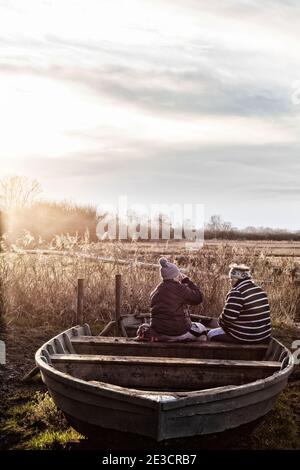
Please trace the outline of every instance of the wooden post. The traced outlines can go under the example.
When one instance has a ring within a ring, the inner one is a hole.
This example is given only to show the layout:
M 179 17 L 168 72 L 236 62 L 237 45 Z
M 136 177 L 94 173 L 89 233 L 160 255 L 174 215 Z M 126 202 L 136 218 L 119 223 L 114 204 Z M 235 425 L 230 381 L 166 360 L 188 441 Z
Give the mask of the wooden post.
M 108 323 L 100 333 L 99 336 L 103 336 L 106 335 L 114 326 L 117 336 L 121 331 L 122 336 L 126 337 L 128 336 L 124 326 L 122 322 L 121 309 L 121 280 L 122 276 L 118 273 L 115 277 L 115 315 L 113 320 Z
M 122 275 L 118 274 L 115 277 L 115 320 L 117 332 L 117 334 L 121 333 L 121 335 L 126 337 L 127 335 L 126 331 L 122 322 L 121 311 L 121 276 Z
M 76 325 L 81 323 L 82 324 L 84 323 L 83 312 L 84 292 L 84 279 L 80 278 L 79 280 L 78 278 L 77 293 L 77 302 L 76 321 Z
M 119 274 L 118 273 L 115 277 L 115 320 L 118 324 L 120 319 L 121 313 L 121 275 Z

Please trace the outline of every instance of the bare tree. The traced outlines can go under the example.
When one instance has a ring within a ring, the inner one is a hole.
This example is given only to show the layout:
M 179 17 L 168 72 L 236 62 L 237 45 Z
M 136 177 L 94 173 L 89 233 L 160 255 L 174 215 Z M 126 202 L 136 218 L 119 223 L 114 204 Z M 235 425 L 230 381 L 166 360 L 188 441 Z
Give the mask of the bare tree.
M 214 233 L 214 238 L 216 238 L 218 232 L 220 232 L 222 228 L 222 219 L 220 215 L 212 215 L 206 227 Z
M 231 232 L 229 231 L 233 230 L 233 228 L 232 223 L 228 221 L 223 221 L 221 225 L 221 230 L 224 232 Z
M 24 176 L 13 175 L 15 176 L 6 177 L 0 181 L 0 204 L 3 209 L 6 210 L 29 207 L 36 201 L 37 197 L 41 194 L 42 190 L 40 183 L 34 179 L 32 180 Z

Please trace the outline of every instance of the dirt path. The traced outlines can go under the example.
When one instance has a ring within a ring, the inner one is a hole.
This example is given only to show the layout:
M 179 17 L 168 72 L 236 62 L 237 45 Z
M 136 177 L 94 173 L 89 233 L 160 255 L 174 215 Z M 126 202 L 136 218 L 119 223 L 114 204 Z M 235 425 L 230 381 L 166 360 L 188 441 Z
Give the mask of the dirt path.
M 19 392 L 23 390 L 31 389 L 32 384 L 28 385 L 22 383 L 21 380 L 25 374 L 27 372 L 35 365 L 34 360 L 34 356 L 37 349 L 50 337 L 59 332 L 59 330 L 52 328 L 47 328 L 46 332 L 44 327 L 34 328 L 27 329 L 23 327 L 2 327 L 0 330 L 0 339 L 4 340 L 6 344 L 6 362 L 5 366 L 0 366 L 0 397 L 7 397 L 16 392 Z

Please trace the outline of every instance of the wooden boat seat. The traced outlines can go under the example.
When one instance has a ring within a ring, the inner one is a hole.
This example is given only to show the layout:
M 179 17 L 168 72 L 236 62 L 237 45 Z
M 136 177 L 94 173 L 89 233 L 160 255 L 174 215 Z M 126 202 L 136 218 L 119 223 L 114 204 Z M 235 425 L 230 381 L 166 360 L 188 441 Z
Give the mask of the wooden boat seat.
M 97 364 L 101 363 L 120 364 L 133 364 L 131 365 L 140 364 L 150 365 L 163 364 L 167 365 L 170 364 L 178 366 L 176 367 L 191 365 L 195 365 L 205 367 L 214 366 L 218 367 L 253 368 L 257 368 L 273 370 L 279 370 L 281 366 L 281 363 L 276 361 L 257 361 L 235 360 L 220 360 L 208 359 L 184 358 L 156 357 L 123 356 L 105 355 L 91 355 L 69 354 L 54 354 L 50 356 L 53 363 L 58 363 L 66 362 L 75 363 L 92 363 Z
M 176 358 L 195 358 L 241 360 L 262 360 L 265 356 L 269 343 L 256 345 L 248 345 L 232 343 L 194 342 L 183 343 L 145 342 L 139 342 L 135 341 L 131 338 L 116 337 L 82 336 L 75 336 L 71 338 L 71 343 L 75 351 L 79 354 L 93 354 L 127 356 L 147 356 L 155 357 L 164 356 Z
M 128 387 L 150 390 L 194 390 L 200 388 L 208 388 L 227 385 L 238 385 L 267 377 L 280 370 L 281 362 L 269 361 L 218 360 L 214 359 L 180 358 L 160 357 L 130 356 L 100 355 L 52 354 L 51 358 L 52 365 L 60 371 L 68 373 L 84 380 L 97 380 Z

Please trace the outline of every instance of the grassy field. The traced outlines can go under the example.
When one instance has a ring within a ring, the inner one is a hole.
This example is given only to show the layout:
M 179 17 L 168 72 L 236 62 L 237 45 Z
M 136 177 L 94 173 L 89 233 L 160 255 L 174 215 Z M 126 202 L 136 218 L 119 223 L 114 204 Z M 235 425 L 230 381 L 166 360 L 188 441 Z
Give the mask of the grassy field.
M 138 262 L 157 263 L 159 255 L 163 255 L 178 263 L 203 290 L 205 299 L 203 304 L 192 309 L 193 313 L 216 316 L 220 313 L 229 284 L 227 275 L 229 263 L 242 262 L 250 265 L 254 276 L 269 294 L 274 332 L 289 348 L 294 339 L 300 339 L 300 330 L 294 326 L 300 321 L 300 289 L 298 259 L 290 253 L 299 252 L 300 244 L 280 243 L 222 243 L 208 242 L 199 252 L 187 251 L 183 244 L 135 244 L 80 244 L 72 238 L 65 237 L 57 241 L 55 248 L 69 251 L 67 256 L 5 252 L 0 258 L 0 275 L 2 280 L 4 313 L 0 330 L 0 338 L 6 341 L 8 356 L 7 364 L 0 367 L 0 396 L 1 400 L 0 419 L 0 448 L 60 448 L 68 446 L 69 441 L 80 438 L 67 424 L 54 405 L 40 380 L 26 385 L 21 380 L 24 375 L 34 364 L 34 352 L 45 340 L 75 322 L 77 278 L 85 278 L 84 316 L 82 320 L 90 324 L 94 333 L 98 333 L 114 313 L 114 274 L 122 273 L 122 313 L 144 312 L 149 310 L 149 293 L 159 281 L 157 269 L 141 267 Z M 176 442 L 177 448 L 300 448 L 299 432 L 300 428 L 300 390 L 299 371 L 297 370 L 273 412 L 264 420 L 254 426 L 246 426 L 243 431 L 232 431 L 221 436 L 199 437 Z M 112 448 L 137 446 L 141 448 L 154 448 L 154 443 L 143 439 L 136 441 L 107 432 L 103 438 L 103 447 Z M 115 261 L 108 263 L 82 258 L 82 254 L 109 257 Z M 118 259 L 131 260 L 128 265 L 118 265 Z M 87 446 L 86 442 L 80 441 L 79 446 Z M 284 252 L 283 256 L 277 256 L 278 251 Z M 172 444 L 164 443 L 166 447 Z

